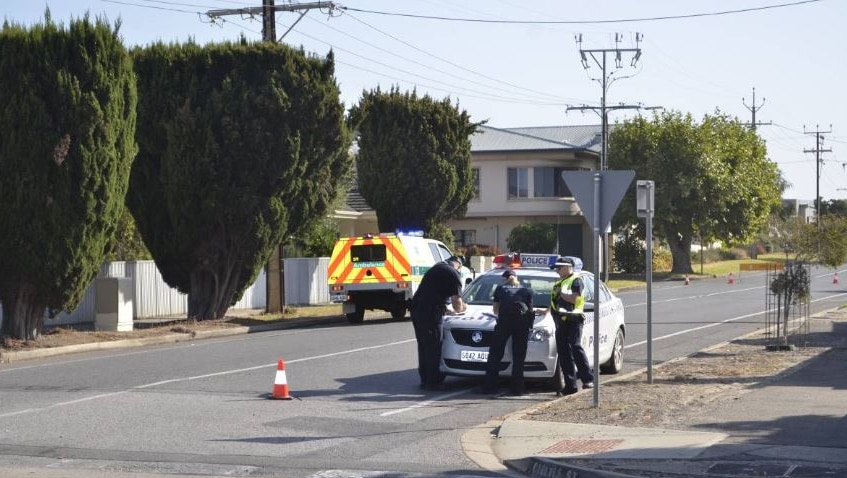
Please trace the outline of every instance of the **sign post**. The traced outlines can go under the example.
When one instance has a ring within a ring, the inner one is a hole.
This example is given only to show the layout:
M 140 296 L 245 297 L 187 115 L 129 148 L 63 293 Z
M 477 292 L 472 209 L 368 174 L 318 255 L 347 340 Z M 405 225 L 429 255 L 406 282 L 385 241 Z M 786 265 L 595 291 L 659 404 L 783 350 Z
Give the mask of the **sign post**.
M 652 221 L 654 210 L 654 182 L 651 180 L 639 180 L 637 183 L 637 216 L 646 218 L 646 230 L 645 234 L 646 248 L 646 300 L 647 322 L 647 379 L 649 384 L 653 384 L 652 337 L 652 227 Z
M 565 171 L 561 173 L 562 178 L 572 193 L 592 231 L 593 271 L 595 275 L 593 296 L 594 300 L 593 308 L 594 324 L 593 331 L 594 363 L 594 404 L 595 408 L 599 407 L 599 345 L 600 295 L 599 290 L 600 244 L 599 240 L 601 233 L 607 229 L 610 225 L 612 217 L 635 176 L 635 172 L 631 170 L 617 171 L 608 170 L 604 171 Z

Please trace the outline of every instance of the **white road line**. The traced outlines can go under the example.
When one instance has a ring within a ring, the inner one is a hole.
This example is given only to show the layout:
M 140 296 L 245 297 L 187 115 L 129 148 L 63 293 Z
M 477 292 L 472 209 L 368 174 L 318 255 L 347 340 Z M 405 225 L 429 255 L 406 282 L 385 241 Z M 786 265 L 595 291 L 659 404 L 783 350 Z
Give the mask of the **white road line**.
M 743 289 L 735 288 L 731 290 L 703 294 L 693 295 L 685 297 L 673 298 L 658 301 L 654 300 L 652 304 L 661 303 L 666 303 L 684 300 L 689 300 L 698 299 L 706 297 L 720 296 L 721 295 L 742 292 L 764 288 L 764 286 L 759 286 Z M 625 308 L 637 307 L 642 306 L 646 306 L 647 302 L 641 302 L 632 304 L 625 305 Z
M 694 295 L 686 297 L 674 298 L 656 301 L 655 299 L 652 304 L 661 303 L 667 303 L 682 300 L 689 300 L 723 295 L 759 289 L 764 289 L 764 285 L 746 288 L 734 288 L 729 290 L 704 294 Z M 635 307 L 646 306 L 647 302 L 641 302 L 639 303 L 625 304 L 624 308 L 630 308 Z M 831 276 L 830 272 L 812 277 L 815 279 L 819 279 Z M 686 287 L 686 286 L 671 287 L 671 288 Z M 669 288 L 665 288 L 664 290 L 671 289 Z
M 406 412 L 425 407 L 430 405 L 438 401 L 448 399 L 460 395 L 465 394 L 469 392 L 469 390 L 461 390 L 451 393 L 439 396 L 429 400 L 422 401 L 408 407 L 397 409 L 380 414 L 380 417 L 384 417 Z
M 680 331 L 659 337 L 654 337 L 653 342 L 657 341 L 709 328 L 747 318 L 765 313 L 767 311 L 764 310 L 728 319 L 693 328 Z M 847 296 L 847 293 L 841 293 L 813 300 L 810 302 L 816 302 L 833 299 L 838 297 Z M 627 345 L 624 348 L 630 348 L 646 344 L 647 340 Z
M 172 379 L 146 384 L 140 385 L 124 390 L 108 393 L 96 395 L 74 400 L 52 404 L 44 407 L 32 408 L 0 414 L 0 418 L 38 412 L 51 409 L 98 399 L 111 397 L 132 392 L 133 391 L 146 389 L 166 384 L 176 383 L 234 374 L 256 370 L 264 368 L 277 367 L 277 362 L 274 363 L 207 374 Z M 291 360 L 286 363 L 296 363 L 344 355 L 365 351 L 395 346 L 415 342 L 414 338 L 401 341 L 394 342 L 373 346 L 360 348 Z
M 177 350 L 188 347 L 197 347 L 212 346 L 227 343 L 251 340 L 261 338 L 249 334 L 242 336 L 238 336 L 223 340 L 196 341 L 165 344 L 159 344 L 167 347 L 168 350 Z M 72 364 L 93 361 L 153 353 L 158 353 L 162 350 L 157 349 L 155 350 L 141 350 L 117 353 L 110 353 L 102 356 L 81 358 L 76 359 L 70 358 L 61 361 L 58 365 Z M 266 332 L 260 337 L 262 338 L 275 337 L 289 335 L 311 334 L 316 332 L 328 330 L 327 328 L 310 328 L 306 329 L 293 329 L 275 332 Z M 57 364 L 56 360 L 33 365 L 13 366 L 1 368 L 0 373 L 47 367 L 55 367 Z

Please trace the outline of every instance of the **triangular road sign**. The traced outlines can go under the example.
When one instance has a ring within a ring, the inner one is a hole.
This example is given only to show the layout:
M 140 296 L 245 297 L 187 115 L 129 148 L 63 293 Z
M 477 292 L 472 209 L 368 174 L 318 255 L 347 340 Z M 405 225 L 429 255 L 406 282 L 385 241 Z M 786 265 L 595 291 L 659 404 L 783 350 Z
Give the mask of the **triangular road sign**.
M 603 231 L 607 229 L 619 204 L 635 176 L 635 172 L 631 170 L 609 170 L 605 171 L 565 171 L 561 173 L 563 180 L 572 193 L 574 198 L 584 215 L 590 227 Z M 599 210 L 597 210 L 594 193 L 595 182 L 599 188 Z M 594 225 L 596 209 L 599 214 L 598 223 Z

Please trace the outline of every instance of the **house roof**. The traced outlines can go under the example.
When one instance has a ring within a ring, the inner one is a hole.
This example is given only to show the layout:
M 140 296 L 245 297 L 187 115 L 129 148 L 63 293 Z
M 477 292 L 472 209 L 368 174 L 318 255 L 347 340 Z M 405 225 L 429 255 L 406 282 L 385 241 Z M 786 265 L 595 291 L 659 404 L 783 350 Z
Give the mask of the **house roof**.
M 559 126 L 511 128 L 497 128 L 485 125 L 481 125 L 476 133 L 471 136 L 471 152 L 476 153 L 506 151 L 589 151 L 600 154 L 601 125 Z M 360 193 L 354 179 L 354 185 L 347 194 L 346 205 L 350 210 L 361 212 L 372 211 Z
M 600 153 L 600 146 L 601 127 L 597 125 L 563 126 L 509 128 L 498 128 L 482 125 L 471 138 L 471 152 L 524 151 L 558 150 L 567 151 L 590 151 Z
M 346 199 L 346 206 L 350 209 L 359 212 L 364 212 L 371 211 L 372 209 L 361 195 L 356 185 L 348 191 Z

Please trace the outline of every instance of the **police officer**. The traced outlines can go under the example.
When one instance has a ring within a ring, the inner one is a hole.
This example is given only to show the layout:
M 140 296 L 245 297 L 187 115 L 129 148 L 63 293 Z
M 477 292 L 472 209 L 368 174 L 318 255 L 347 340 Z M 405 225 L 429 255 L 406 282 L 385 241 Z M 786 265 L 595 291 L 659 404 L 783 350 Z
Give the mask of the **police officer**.
M 512 270 L 507 270 L 502 275 L 505 283 L 497 286 L 494 292 L 493 301 L 493 311 L 497 316 L 492 343 L 490 347 L 486 365 L 486 377 L 483 393 L 496 393 L 498 376 L 507 341 L 510 337 L 512 341 L 512 371 L 510 391 L 512 395 L 523 395 L 525 388 L 523 372 L 527 350 L 529 333 L 534 321 L 533 302 L 533 291 L 519 284 L 517 274 Z
M 582 333 L 585 320 L 583 309 L 585 300 L 582 294 L 584 285 L 582 281 L 574 271 L 574 261 L 570 258 L 560 256 L 551 268 L 558 272 L 560 280 L 555 283 L 551 295 L 551 312 L 556 324 L 556 338 L 559 361 L 565 380 L 565 387 L 557 393 L 561 395 L 570 395 L 579 391 L 577 377 L 582 381 L 582 388 L 592 388 L 594 378 L 588 364 L 588 359 L 585 351 L 581 344 Z
M 425 273 L 412 300 L 410 312 L 417 342 L 420 381 L 420 389 L 443 390 L 444 375 L 438 370 L 441 357 L 442 335 L 442 320 L 446 310 L 446 304 L 449 299 L 455 313 L 465 312 L 466 307 L 460 295 L 462 288 L 459 270 L 463 267 L 461 260 L 455 255 L 445 261 L 436 264 Z

